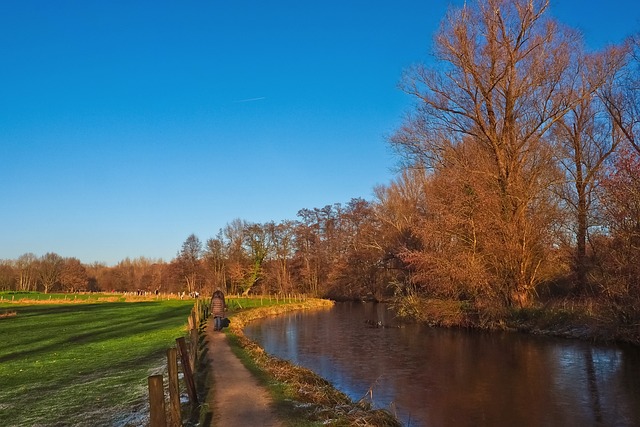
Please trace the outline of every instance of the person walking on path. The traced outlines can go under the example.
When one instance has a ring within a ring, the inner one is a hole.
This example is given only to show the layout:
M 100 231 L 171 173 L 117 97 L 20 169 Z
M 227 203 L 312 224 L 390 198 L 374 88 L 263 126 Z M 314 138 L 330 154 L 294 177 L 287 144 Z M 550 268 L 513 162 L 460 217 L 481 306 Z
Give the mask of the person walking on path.
M 214 293 L 213 292 L 211 303 L 211 312 L 214 319 L 214 331 L 222 331 L 222 321 L 225 315 L 225 311 L 226 307 L 224 293 L 218 287 Z

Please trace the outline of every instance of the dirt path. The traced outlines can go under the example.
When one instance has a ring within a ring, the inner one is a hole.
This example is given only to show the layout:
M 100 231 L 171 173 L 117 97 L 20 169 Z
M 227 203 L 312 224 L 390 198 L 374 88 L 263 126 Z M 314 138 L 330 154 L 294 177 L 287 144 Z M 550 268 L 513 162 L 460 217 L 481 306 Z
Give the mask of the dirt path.
M 260 385 L 257 381 L 232 352 L 225 334 L 213 330 L 212 321 L 210 321 L 206 331 L 208 343 L 209 367 L 213 380 L 213 386 L 207 398 L 207 402 L 213 413 L 212 426 L 219 427 L 243 427 L 247 426 L 266 427 L 282 427 L 271 408 L 272 401 L 266 389 Z

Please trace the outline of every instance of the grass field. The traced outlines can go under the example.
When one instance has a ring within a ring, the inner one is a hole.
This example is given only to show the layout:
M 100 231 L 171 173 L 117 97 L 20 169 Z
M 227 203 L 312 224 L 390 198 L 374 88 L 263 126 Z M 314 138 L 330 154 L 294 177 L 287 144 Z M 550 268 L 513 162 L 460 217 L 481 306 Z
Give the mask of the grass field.
M 193 305 L 193 300 L 154 300 L 125 302 L 119 298 L 101 302 L 82 296 L 76 296 L 74 303 L 70 303 L 71 295 L 60 301 L 60 296 L 38 295 L 20 296 L 24 303 L 15 302 L 17 294 L 0 293 L 0 426 L 28 426 L 39 425 L 54 426 L 137 425 L 146 403 L 148 374 L 163 373 L 167 347 L 174 346 L 176 338 L 184 335 L 188 315 Z

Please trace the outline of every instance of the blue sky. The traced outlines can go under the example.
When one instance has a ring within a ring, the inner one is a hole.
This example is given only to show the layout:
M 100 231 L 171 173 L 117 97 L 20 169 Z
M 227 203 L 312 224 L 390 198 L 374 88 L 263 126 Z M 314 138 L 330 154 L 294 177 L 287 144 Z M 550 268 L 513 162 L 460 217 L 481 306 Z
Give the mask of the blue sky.
M 88 263 L 98 261 L 113 265 L 126 257 L 173 258 L 190 232 L 206 240 L 235 218 L 255 222 L 295 219 L 297 210 L 347 202 L 356 196 L 371 199 L 374 186 L 391 181 L 396 163 L 386 139 L 398 126 L 413 101 L 396 88 L 403 70 L 416 62 L 427 61 L 431 40 L 450 2 L 445 0 L 317 1 L 32 1 L 1 2 L 0 6 L 0 259 L 14 259 L 29 251 L 39 256 L 50 251 Z M 640 29 L 640 7 L 633 1 L 593 2 L 552 0 L 552 13 L 562 22 L 581 29 L 590 48 L 599 48 Z

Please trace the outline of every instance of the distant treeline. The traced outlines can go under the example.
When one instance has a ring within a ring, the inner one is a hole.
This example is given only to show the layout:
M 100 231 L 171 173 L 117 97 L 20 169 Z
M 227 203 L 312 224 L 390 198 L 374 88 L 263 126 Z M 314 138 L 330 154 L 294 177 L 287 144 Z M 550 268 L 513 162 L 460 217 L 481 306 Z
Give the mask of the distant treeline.
M 394 182 L 375 188 L 373 201 L 354 199 L 347 203 L 299 211 L 298 220 L 255 224 L 236 219 L 203 244 L 194 234 L 187 238 L 175 259 L 168 263 L 127 259 L 115 267 L 89 266 L 51 254 L 39 258 L 29 255 L 1 264 L 0 285 L 5 288 L 151 290 L 211 292 L 216 286 L 235 293 L 301 293 L 339 298 L 396 298 L 397 306 L 418 317 L 425 308 L 415 302 L 427 299 L 454 301 L 478 319 L 501 319 L 509 310 L 534 308 L 568 301 L 596 307 L 598 315 L 631 327 L 640 324 L 640 140 L 640 61 L 638 37 L 593 53 L 585 50 L 578 32 L 548 18 L 548 0 L 484 0 L 450 10 L 434 40 L 434 63 L 412 67 L 403 77 L 401 87 L 416 100 L 415 107 L 389 141 L 403 163 Z
M 149 291 L 198 293 L 208 295 L 219 287 L 229 293 L 279 294 L 302 293 L 317 296 L 332 296 L 342 298 L 382 298 L 393 294 L 393 289 L 388 286 L 398 277 L 393 257 L 380 256 L 382 247 L 375 240 L 381 224 L 374 214 L 375 204 L 361 199 L 354 199 L 345 206 L 337 204 L 319 209 L 303 209 L 298 214 L 300 220 L 257 224 L 238 219 L 233 221 L 204 243 L 195 235 L 188 236 L 174 259 L 169 262 L 144 258 L 125 259 L 113 267 L 98 263 L 85 265 L 75 258 L 64 258 L 54 253 L 38 256 L 28 253 L 15 260 L 0 261 L 0 289 L 49 292 L 58 291 Z

